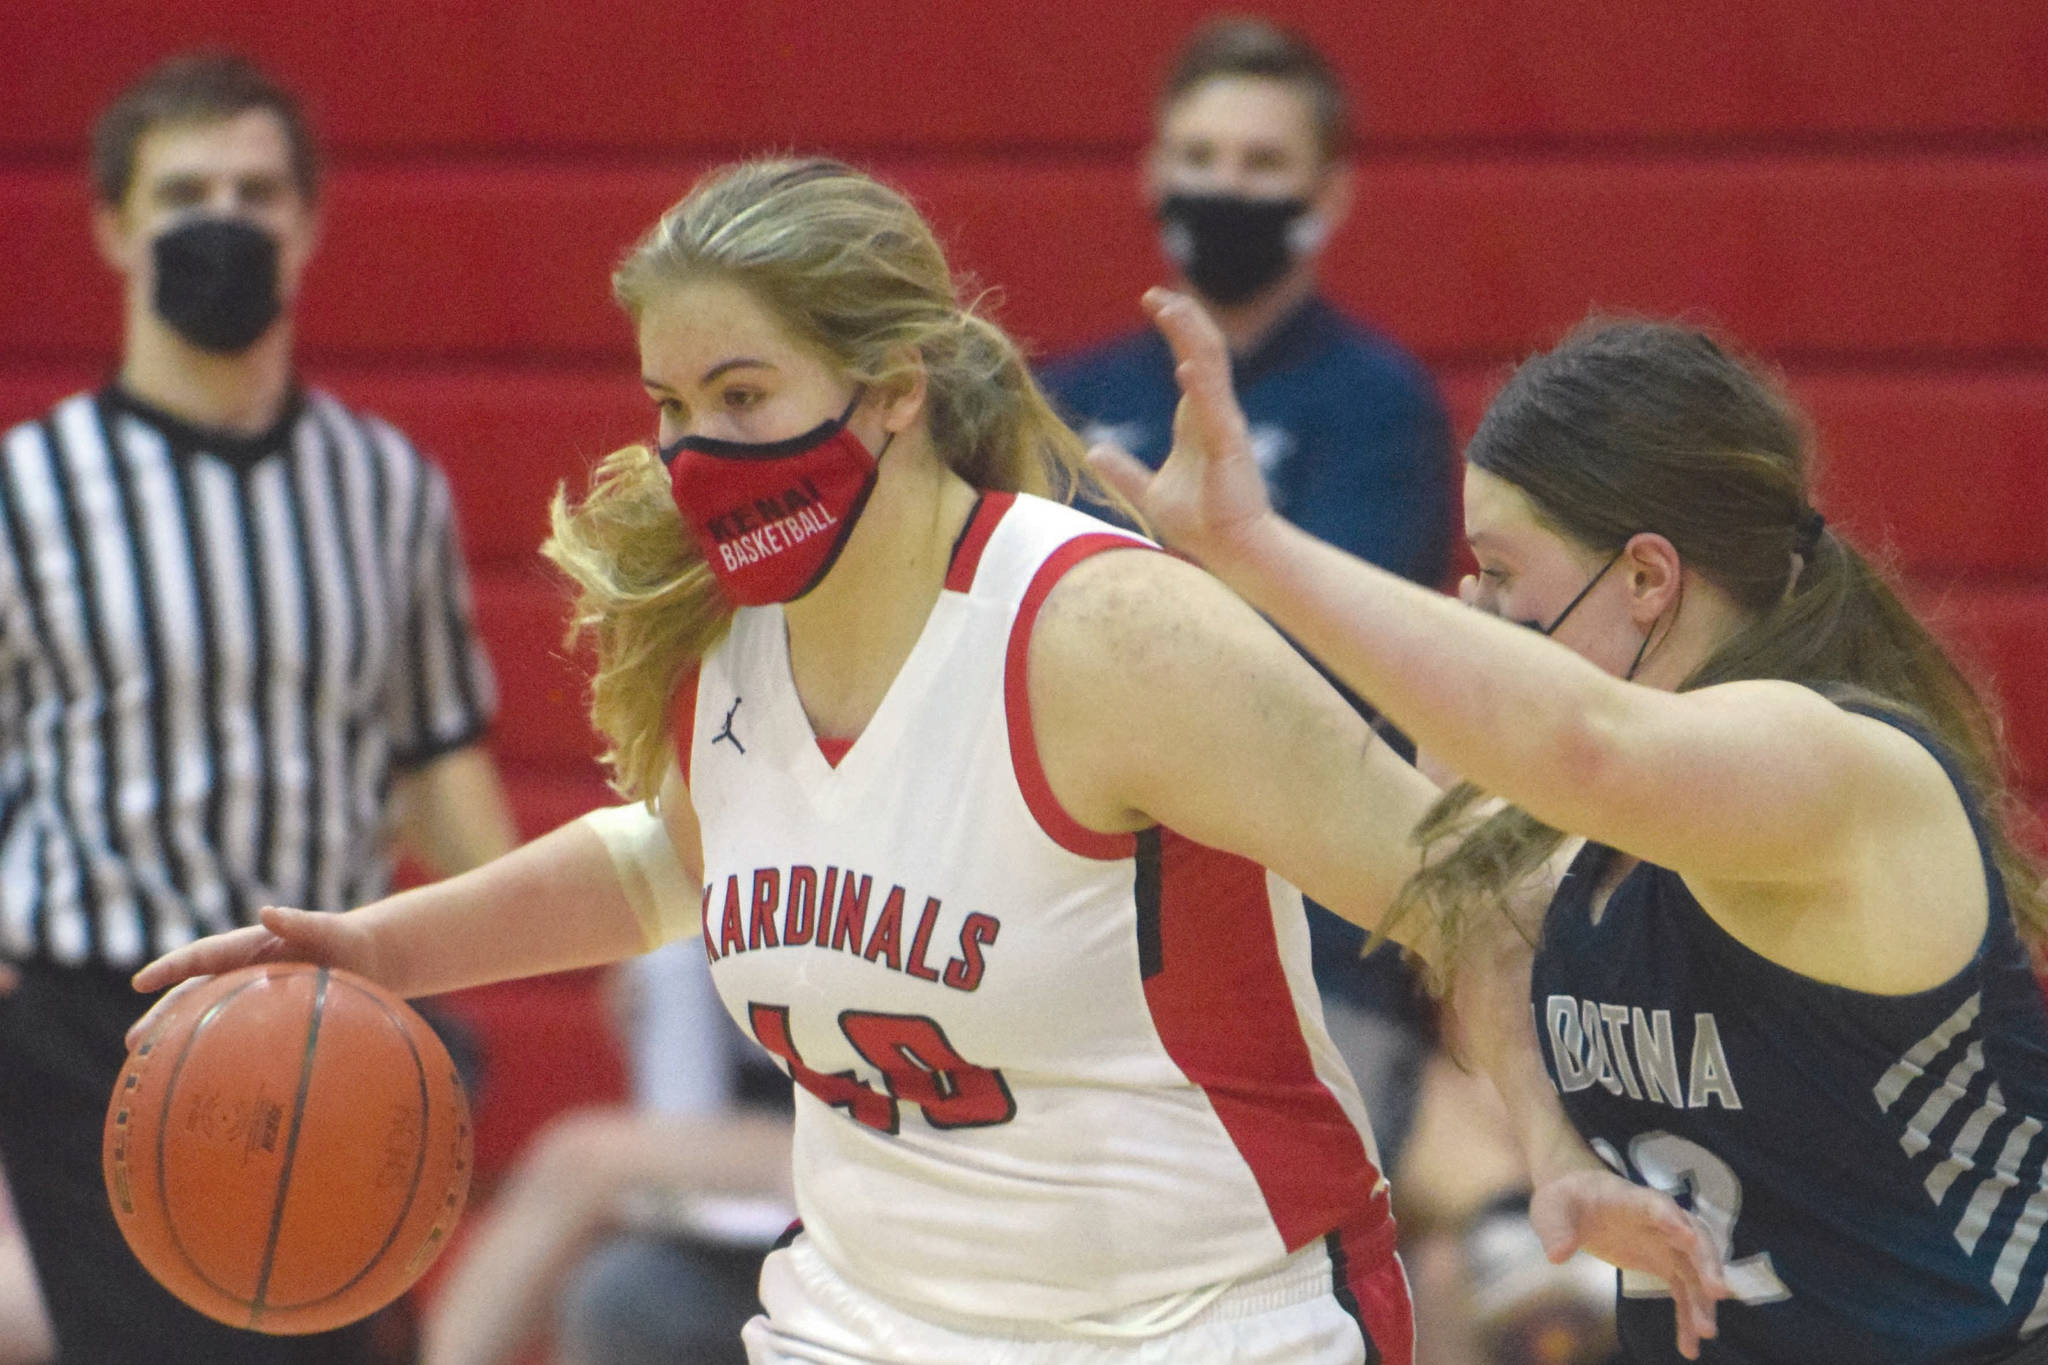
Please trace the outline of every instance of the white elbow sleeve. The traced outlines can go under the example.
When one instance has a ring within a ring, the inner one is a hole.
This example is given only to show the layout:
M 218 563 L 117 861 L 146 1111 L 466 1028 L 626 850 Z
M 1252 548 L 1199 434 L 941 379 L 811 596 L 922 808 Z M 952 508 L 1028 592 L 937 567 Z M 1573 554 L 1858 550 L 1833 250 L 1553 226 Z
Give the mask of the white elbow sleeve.
M 600 808 L 578 818 L 602 840 L 629 903 L 640 920 L 648 949 L 699 932 L 698 892 L 692 889 L 661 816 L 639 802 L 626 805 Z

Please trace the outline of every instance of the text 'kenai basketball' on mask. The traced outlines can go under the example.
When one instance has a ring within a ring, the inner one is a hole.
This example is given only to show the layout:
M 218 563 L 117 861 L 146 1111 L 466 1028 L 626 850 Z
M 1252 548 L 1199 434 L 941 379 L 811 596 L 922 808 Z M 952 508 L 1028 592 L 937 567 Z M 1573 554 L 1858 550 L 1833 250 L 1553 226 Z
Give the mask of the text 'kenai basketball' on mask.
M 790 602 L 808 593 L 831 570 L 873 488 L 882 451 L 871 453 L 847 424 L 863 394 L 858 390 L 841 415 L 789 440 L 756 443 L 687 436 L 659 450 L 668 467 L 674 499 L 712 574 L 729 600 L 740 607 Z

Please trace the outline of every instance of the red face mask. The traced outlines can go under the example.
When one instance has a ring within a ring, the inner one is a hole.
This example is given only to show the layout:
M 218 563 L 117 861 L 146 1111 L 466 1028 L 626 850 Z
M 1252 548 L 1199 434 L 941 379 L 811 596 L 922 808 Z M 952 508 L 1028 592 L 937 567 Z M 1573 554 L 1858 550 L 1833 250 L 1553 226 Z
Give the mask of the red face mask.
M 842 414 L 795 438 L 758 444 L 688 436 L 658 451 L 669 469 L 674 499 L 706 562 L 727 597 L 736 605 L 753 606 L 794 601 L 813 589 L 833 565 L 875 484 L 878 459 L 846 425 L 862 395 L 858 391 Z

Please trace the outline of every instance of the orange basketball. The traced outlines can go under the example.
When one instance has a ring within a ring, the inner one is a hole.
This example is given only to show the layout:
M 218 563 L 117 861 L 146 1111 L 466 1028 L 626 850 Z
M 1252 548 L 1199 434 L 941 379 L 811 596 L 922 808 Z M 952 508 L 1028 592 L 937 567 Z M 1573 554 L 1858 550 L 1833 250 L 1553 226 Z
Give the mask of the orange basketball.
M 356 1321 L 390 1302 L 412 1285 L 446 1244 L 465 1201 L 472 1163 L 468 1102 L 450 1057 L 428 1024 L 399 997 L 349 972 L 300 964 L 272 964 L 226 973 L 178 996 L 132 1052 L 114 1091 L 103 1133 L 103 1171 L 117 1222 L 139 1261 L 172 1293 L 198 1311 L 229 1325 L 276 1334 L 316 1333 Z

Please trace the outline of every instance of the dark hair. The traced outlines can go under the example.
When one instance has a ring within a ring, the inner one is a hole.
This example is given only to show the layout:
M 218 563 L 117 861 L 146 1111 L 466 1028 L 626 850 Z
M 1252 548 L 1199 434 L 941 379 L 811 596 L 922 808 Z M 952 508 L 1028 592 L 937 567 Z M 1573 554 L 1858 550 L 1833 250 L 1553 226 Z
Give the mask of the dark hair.
M 1669 539 L 1686 565 L 1729 596 L 1750 621 L 1679 684 L 1682 691 L 1740 679 L 1771 678 L 1803 683 L 1839 701 L 1866 703 L 1925 729 L 1957 765 L 1986 820 L 2018 929 L 2038 957 L 2048 939 L 2048 908 L 2040 882 L 2009 833 L 2012 802 L 2001 762 L 1997 716 L 1930 632 L 1902 603 L 1882 571 L 1816 516 L 1809 501 L 1811 446 L 1807 424 L 1774 380 L 1697 329 L 1655 322 L 1594 320 L 1518 369 L 1488 409 L 1466 451 L 1466 462 L 1517 487 L 1545 526 L 1599 556 L 1616 552 L 1635 534 L 1652 531 Z M 1478 913 L 1493 914 L 1557 848 L 1563 836 L 1513 807 L 1474 823 L 1475 789 L 1467 784 L 1447 793 L 1417 831 L 1425 844 L 1457 835 L 1457 844 L 1409 882 L 1395 910 L 1400 915 L 1425 906 L 1453 969 L 1460 938 Z
M 1335 72 L 1323 55 L 1300 33 L 1257 18 L 1232 17 L 1213 20 L 1198 29 L 1178 52 L 1165 83 L 1161 104 L 1167 106 L 1211 79 L 1238 77 L 1269 79 L 1294 86 L 1307 97 L 1320 151 L 1327 162 L 1348 154 L 1351 134 L 1345 93 Z
M 107 206 L 119 206 L 125 200 L 133 178 L 138 147 L 146 135 L 161 125 L 222 122 L 254 109 L 274 113 L 283 127 L 289 144 L 293 178 L 303 198 L 317 199 L 319 176 L 318 152 L 297 100 L 244 57 L 227 52 L 199 51 L 174 56 L 159 64 L 114 100 L 98 118 L 91 136 L 91 175 L 96 196 Z

